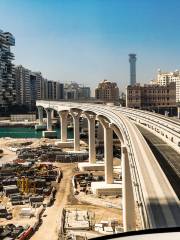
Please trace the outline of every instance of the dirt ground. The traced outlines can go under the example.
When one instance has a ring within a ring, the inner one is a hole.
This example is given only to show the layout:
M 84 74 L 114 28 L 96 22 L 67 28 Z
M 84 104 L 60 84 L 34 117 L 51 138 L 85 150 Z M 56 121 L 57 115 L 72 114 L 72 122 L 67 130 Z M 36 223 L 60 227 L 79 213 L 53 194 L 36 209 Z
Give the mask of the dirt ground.
M 57 240 L 58 238 L 58 230 L 61 226 L 60 222 L 62 209 L 65 208 L 71 208 L 81 210 L 86 210 L 91 211 L 95 213 L 95 223 L 97 223 L 103 220 L 118 219 L 118 220 L 121 225 L 122 221 L 122 213 L 120 209 L 109 208 L 97 206 L 78 201 L 73 195 L 72 181 L 72 177 L 75 173 L 74 169 L 78 166 L 74 163 L 67 163 L 69 164 L 61 163 L 56 164 L 63 170 L 63 178 L 59 186 L 59 189 L 56 196 L 56 199 L 53 206 L 46 209 L 43 215 L 44 216 L 46 216 L 42 218 L 43 221 L 37 232 L 33 235 L 31 239 L 33 240 L 37 240 L 41 239 L 46 240 L 52 239 L 50 240 Z
M 54 203 L 51 207 L 47 207 L 43 215 L 42 220 L 42 224 L 36 232 L 32 237 L 31 239 L 34 240 L 41 240 L 39 239 L 47 240 L 51 239 L 52 240 L 57 240 L 58 238 L 58 231 L 61 226 L 60 227 L 61 220 L 60 222 L 62 210 L 66 204 L 67 203 L 67 199 L 71 188 L 71 178 L 73 174 L 73 172 L 74 164 L 63 164 L 57 164 L 63 171 L 63 178 L 60 183 L 59 188 L 56 195 L 56 199 Z
M 95 223 L 98 223 L 103 220 L 117 219 L 120 225 L 122 222 L 122 210 L 115 208 L 111 208 L 103 206 L 94 205 L 93 203 L 88 203 L 81 200 L 78 200 L 73 196 L 72 177 L 76 172 L 77 164 L 73 163 L 56 163 L 56 167 L 57 166 L 62 169 L 63 173 L 63 178 L 60 183 L 59 186 L 54 203 L 51 207 L 47 207 L 42 217 L 42 223 L 38 229 L 35 233 L 31 238 L 33 240 L 41 240 L 39 239 L 47 240 L 51 239 L 52 240 L 58 240 L 58 232 L 61 226 L 61 221 L 60 221 L 63 208 L 74 208 L 80 210 L 85 210 L 92 211 L 95 215 Z M 0 139 L 0 148 L 4 150 L 4 155 L 0 161 L 4 160 L 5 161 L 12 161 L 16 157 L 15 153 L 9 150 L 9 146 L 13 147 L 14 143 L 17 143 L 17 139 Z M 27 139 L 32 142 L 31 147 L 36 147 L 42 144 L 49 143 L 53 144 L 55 140 L 37 139 Z M 26 141 L 28 141 L 24 139 L 19 139 L 18 142 L 20 144 Z

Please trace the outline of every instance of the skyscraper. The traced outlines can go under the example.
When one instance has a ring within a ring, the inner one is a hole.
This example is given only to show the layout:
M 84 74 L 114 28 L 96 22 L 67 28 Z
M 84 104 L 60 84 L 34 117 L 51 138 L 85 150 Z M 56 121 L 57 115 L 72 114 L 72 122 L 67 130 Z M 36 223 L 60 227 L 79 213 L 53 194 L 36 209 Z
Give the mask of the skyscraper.
M 16 97 L 15 81 L 14 74 L 14 68 L 12 62 L 13 58 L 14 60 L 14 55 L 11 51 L 10 47 L 15 45 L 15 39 L 12 34 L 8 32 L 4 32 L 0 30 L 0 107 L 6 108 L 14 103 L 15 105 Z
M 15 67 L 15 71 L 16 87 L 16 103 L 20 105 L 31 105 L 31 94 L 30 77 L 30 70 L 29 70 L 25 68 L 21 65 Z
M 40 72 L 33 72 L 30 70 L 25 68 L 21 65 L 15 67 L 15 71 L 16 89 L 16 103 L 20 105 L 26 105 L 30 107 L 34 107 L 36 102 L 36 100 L 39 100 L 44 97 L 43 92 L 44 88 L 43 87 L 43 80 L 44 80 Z
M 130 69 L 130 85 L 135 85 L 136 83 L 136 54 L 129 54 Z
M 57 81 L 47 80 L 46 87 L 47 88 L 46 99 L 53 100 L 62 100 L 63 98 L 64 85 L 61 83 Z

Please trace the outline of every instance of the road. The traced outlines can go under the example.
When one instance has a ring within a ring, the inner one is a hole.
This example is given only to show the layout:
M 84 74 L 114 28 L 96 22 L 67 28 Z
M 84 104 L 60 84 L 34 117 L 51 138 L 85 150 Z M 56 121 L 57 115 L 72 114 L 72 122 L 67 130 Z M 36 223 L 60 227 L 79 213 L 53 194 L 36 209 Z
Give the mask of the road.
M 149 131 L 139 126 L 137 126 L 145 138 L 150 147 L 154 154 L 161 167 L 166 175 L 171 184 L 179 199 L 180 199 L 180 188 L 179 190 L 180 182 L 180 157 L 178 153 L 177 155 L 177 152 L 161 139 L 156 136 Z
M 42 217 L 43 223 L 32 237 L 31 239 L 34 240 L 41 240 L 39 239 L 48 240 L 57 240 L 58 238 L 58 230 L 56 230 L 60 227 L 58 226 L 60 221 L 59 220 L 61 217 L 62 210 L 66 204 L 67 203 L 67 199 L 70 192 L 71 185 L 72 169 L 72 164 L 70 168 L 69 164 L 66 164 L 63 168 L 62 166 L 63 174 L 63 178 L 59 186 L 59 190 L 58 190 L 56 195 L 56 199 L 53 205 L 53 206 L 46 208 L 45 213 L 44 211 L 43 216 L 45 215 L 46 217 Z

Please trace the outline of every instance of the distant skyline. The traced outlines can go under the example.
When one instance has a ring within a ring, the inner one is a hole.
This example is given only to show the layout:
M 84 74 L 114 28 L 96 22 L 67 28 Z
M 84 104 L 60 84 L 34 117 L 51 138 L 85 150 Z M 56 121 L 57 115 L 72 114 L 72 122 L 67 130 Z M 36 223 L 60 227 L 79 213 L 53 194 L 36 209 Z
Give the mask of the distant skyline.
M 21 64 L 34 71 L 41 71 L 44 77 L 53 80 L 58 80 L 62 82 L 73 81 L 89 86 L 94 89 L 101 80 L 106 79 L 117 82 L 120 90 L 124 90 L 129 81 L 129 66 L 128 53 L 137 53 L 137 82 L 143 83 L 148 82 L 155 77 L 158 67 L 165 71 L 172 71 L 176 69 L 180 69 L 180 39 L 179 24 L 180 0 L 137 0 L 69 0 L 0 0 L 0 29 L 11 32 L 15 36 L 16 42 L 16 46 L 11 49 L 15 55 L 15 65 Z

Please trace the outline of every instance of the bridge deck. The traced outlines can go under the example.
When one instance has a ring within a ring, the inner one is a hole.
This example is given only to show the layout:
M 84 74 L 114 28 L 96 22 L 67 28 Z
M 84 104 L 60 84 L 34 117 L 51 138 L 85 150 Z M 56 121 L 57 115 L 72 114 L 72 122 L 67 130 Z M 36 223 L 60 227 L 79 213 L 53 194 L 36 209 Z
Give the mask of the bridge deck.
M 180 157 L 174 149 L 169 146 L 169 145 L 146 129 L 137 125 L 138 129 L 140 130 L 154 154 L 161 167 L 169 180 L 171 184 L 179 199 L 180 199 Z
M 150 223 L 150 227 L 154 228 L 158 227 L 163 227 L 180 226 L 180 210 L 179 201 L 169 182 L 166 177 L 145 140 L 141 133 L 137 128 L 125 115 L 125 114 L 109 106 L 100 105 L 96 104 L 92 104 L 61 102 L 37 101 L 37 106 L 42 106 L 46 108 L 50 107 L 58 111 L 63 109 L 78 108 L 84 111 L 92 111 L 98 115 L 103 115 L 107 118 L 119 128 L 125 138 L 125 143 L 130 145 L 131 147 L 135 163 L 135 167 L 138 173 L 140 181 L 139 188 L 143 194 L 142 202 L 145 201 L 145 210 L 147 214 Z M 134 186 L 135 192 L 137 186 Z M 131 158 L 131 155 L 128 156 Z

